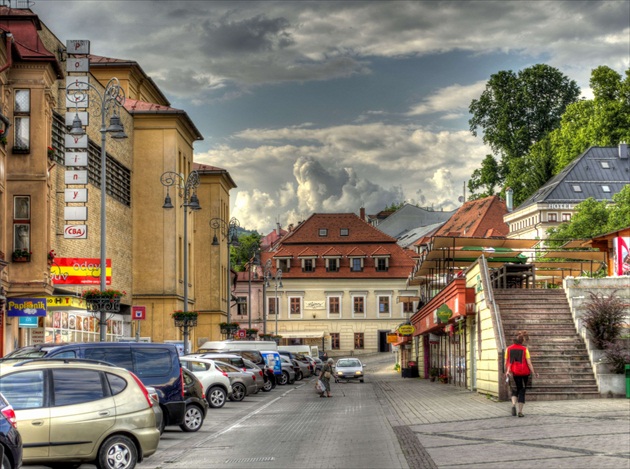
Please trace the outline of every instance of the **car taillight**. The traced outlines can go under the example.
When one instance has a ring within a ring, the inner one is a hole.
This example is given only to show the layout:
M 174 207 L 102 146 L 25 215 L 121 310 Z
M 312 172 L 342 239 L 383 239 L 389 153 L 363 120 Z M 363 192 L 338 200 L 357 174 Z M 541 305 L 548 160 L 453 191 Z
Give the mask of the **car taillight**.
M 17 428 L 17 421 L 16 416 L 14 410 L 11 405 L 7 405 L 9 406 L 4 407 L 1 411 L 4 416 L 14 428 Z
M 144 396 L 147 401 L 150 408 L 154 407 L 153 406 L 153 401 L 150 396 L 148 391 L 144 385 L 138 377 L 132 372 L 130 372 L 131 376 L 132 376 L 139 387 L 141 389 Z
M 222 371 L 222 373 L 224 376 L 229 378 L 228 374 L 226 373 L 228 372 Z
M 261 370 L 260 369 L 259 374 L 262 378 L 263 376 L 263 371 Z
M 255 382 L 256 378 L 255 374 L 252 374 L 252 377 Z

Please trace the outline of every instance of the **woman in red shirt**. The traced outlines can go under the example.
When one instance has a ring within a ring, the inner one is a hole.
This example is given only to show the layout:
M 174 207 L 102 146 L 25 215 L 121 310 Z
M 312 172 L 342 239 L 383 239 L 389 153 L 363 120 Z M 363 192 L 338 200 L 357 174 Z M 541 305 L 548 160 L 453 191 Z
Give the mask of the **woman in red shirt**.
M 535 374 L 538 378 L 538 374 L 534 372 L 534 368 L 531 362 L 529 351 L 523 344 L 529 340 L 528 335 L 526 331 L 518 331 L 514 339 L 514 344 L 510 346 L 506 349 L 505 356 L 506 380 L 509 380 L 509 376 L 512 375 L 517 388 L 512 390 L 512 415 L 516 417 L 517 413 L 516 407 L 518 403 L 518 416 L 523 418 L 523 407 L 525 403 L 525 393 L 530 374 Z

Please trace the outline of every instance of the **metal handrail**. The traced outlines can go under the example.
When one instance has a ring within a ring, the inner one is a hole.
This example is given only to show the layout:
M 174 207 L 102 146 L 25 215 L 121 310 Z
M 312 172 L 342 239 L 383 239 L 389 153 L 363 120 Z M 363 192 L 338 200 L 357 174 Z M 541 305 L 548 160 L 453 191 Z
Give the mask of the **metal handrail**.
M 487 260 L 483 254 L 479 257 L 479 263 L 480 267 L 483 290 L 486 296 L 486 301 L 489 306 L 491 314 L 497 327 L 497 331 L 496 332 L 498 337 L 500 349 L 502 366 L 504 366 L 504 361 L 502 358 L 506 348 L 506 344 L 503 327 L 502 325 L 500 311 L 494 300 L 494 296 L 491 282 L 489 277 Z

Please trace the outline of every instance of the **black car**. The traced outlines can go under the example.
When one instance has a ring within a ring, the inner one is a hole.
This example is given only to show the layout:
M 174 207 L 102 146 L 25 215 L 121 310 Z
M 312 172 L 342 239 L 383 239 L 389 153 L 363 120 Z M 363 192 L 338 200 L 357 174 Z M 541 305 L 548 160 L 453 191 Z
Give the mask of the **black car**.
M 160 406 L 163 413 L 163 425 L 180 425 L 184 423 L 186 408 L 184 400 L 184 383 L 181 365 L 177 348 L 172 344 L 129 342 L 41 344 L 19 348 L 6 355 L 2 360 L 7 361 L 23 360 L 38 358 L 76 358 L 96 360 L 110 363 L 133 372 L 142 382 L 146 386 L 154 387 L 158 395 Z
M 199 430 L 203 424 L 209 407 L 208 403 L 206 399 L 202 383 L 199 380 L 192 372 L 185 368 L 182 368 L 185 386 L 184 390 L 184 394 L 186 405 L 186 411 L 184 423 L 179 425 L 182 430 L 186 432 L 195 432 Z
M 22 463 L 22 440 L 17 428 L 17 424 L 14 411 L 12 407 L 0 392 L 0 454 L 2 454 L 2 469 L 13 469 L 21 467 Z

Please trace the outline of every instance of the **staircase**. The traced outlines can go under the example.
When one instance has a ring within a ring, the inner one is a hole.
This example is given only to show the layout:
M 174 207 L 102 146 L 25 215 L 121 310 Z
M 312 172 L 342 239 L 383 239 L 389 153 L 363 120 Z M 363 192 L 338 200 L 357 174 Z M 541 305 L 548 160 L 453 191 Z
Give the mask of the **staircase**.
M 533 386 L 527 390 L 527 400 L 558 400 L 592 398 L 600 398 L 600 394 L 584 341 L 577 333 L 564 290 L 560 289 L 494 289 L 494 298 L 500 312 L 507 346 L 511 345 L 518 330 L 527 330 L 531 341 L 527 344 L 534 367 L 540 378 L 533 377 Z

